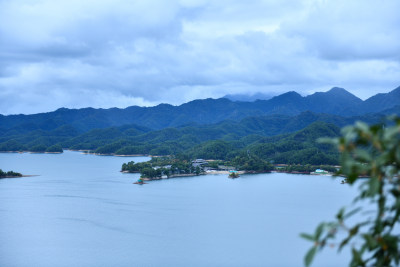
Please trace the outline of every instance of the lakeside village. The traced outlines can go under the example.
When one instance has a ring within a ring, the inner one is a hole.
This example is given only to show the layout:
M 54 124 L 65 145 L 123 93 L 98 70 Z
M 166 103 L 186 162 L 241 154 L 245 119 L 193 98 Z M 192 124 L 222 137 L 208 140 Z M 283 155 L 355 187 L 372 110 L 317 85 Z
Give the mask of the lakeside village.
M 141 173 L 140 179 L 135 183 L 142 183 L 146 181 L 171 178 L 176 177 L 194 176 L 210 174 L 227 174 L 229 178 L 236 178 L 245 173 L 252 173 L 250 174 L 261 173 L 276 172 L 298 174 L 325 175 L 332 175 L 338 171 L 339 166 L 331 166 L 325 165 L 321 166 L 305 165 L 272 164 L 258 158 L 254 158 L 250 157 L 246 159 L 237 157 L 230 161 L 197 159 L 193 160 L 174 158 L 176 157 L 153 157 L 150 161 L 137 163 L 133 161 L 123 164 L 121 171 L 127 173 Z

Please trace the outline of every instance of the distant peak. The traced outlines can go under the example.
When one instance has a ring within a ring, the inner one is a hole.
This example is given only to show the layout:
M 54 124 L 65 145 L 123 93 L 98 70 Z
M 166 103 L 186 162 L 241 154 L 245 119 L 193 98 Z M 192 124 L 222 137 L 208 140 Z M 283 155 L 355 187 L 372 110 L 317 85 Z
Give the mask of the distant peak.
M 333 87 L 333 88 L 326 92 L 324 93 L 330 95 L 330 94 L 341 95 L 345 95 L 357 97 L 355 96 L 351 93 L 343 88 L 337 87 Z
M 356 97 L 358 100 L 358 97 L 357 97 L 343 88 L 338 87 L 334 87 L 329 90 L 330 91 L 322 92 L 316 92 L 313 94 L 306 97 L 324 96 L 322 95 L 329 96 L 336 96 L 347 97 L 351 97 L 355 99 Z
M 348 91 L 343 88 L 339 87 L 335 87 L 331 88 L 328 92 L 345 92 L 350 93 Z
M 282 97 L 297 97 L 295 98 L 300 97 L 302 97 L 300 94 L 294 91 L 291 91 L 287 92 L 276 97 L 273 98 Z
M 289 95 L 295 95 L 302 96 L 300 94 L 294 91 L 289 91 L 285 93 L 284 93 L 278 96 Z
M 298 95 L 300 96 L 300 94 L 295 91 L 289 91 L 285 94 Z

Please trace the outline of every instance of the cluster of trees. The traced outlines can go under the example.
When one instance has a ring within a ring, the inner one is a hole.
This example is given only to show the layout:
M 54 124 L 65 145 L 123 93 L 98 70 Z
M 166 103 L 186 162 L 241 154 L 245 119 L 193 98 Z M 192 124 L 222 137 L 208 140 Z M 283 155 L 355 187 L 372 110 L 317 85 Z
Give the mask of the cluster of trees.
M 133 161 L 131 161 L 127 163 L 123 163 L 121 170 L 124 171 L 133 173 L 137 173 L 146 168 L 152 168 L 152 163 L 151 165 L 150 161 L 136 163 Z
M 317 139 L 322 136 L 335 137 L 339 135 L 339 128 L 334 125 L 320 122 L 316 122 L 301 130 L 292 134 L 287 134 L 270 137 L 256 135 L 246 136 L 236 140 L 226 140 L 206 141 L 180 153 L 185 154 L 187 158 L 197 158 L 216 159 L 228 161 L 232 161 L 236 157 L 240 155 L 250 155 L 254 162 L 258 159 L 276 164 L 283 163 L 281 164 L 322 165 L 320 164 L 334 165 L 338 164 L 339 155 L 336 149 L 331 145 L 318 143 Z M 247 157 L 239 157 L 244 159 Z
M 227 164 L 233 166 L 238 170 L 250 171 L 259 172 L 268 172 L 274 169 L 273 165 L 271 163 L 264 160 L 255 155 L 249 153 L 243 152 L 242 152 L 231 160 L 227 162 Z
M 140 173 L 142 178 L 155 178 L 163 176 L 161 175 L 166 175 L 168 178 L 170 175 L 170 170 L 166 168 L 153 168 L 149 167 L 151 168 L 145 168 L 141 169 Z
M 58 139 L 42 137 L 33 140 L 27 136 L 22 139 L 11 139 L 0 144 L 0 151 L 6 152 L 10 151 L 17 152 L 21 152 L 26 151 L 43 153 L 46 152 L 53 152 L 62 153 L 63 149 L 60 143 L 53 143 L 59 140 Z
M 152 178 L 156 178 L 165 175 L 168 177 L 175 175 L 184 174 L 193 174 L 198 175 L 203 171 L 199 166 L 194 167 L 191 161 L 186 160 L 182 160 L 174 157 L 155 157 L 150 160 L 151 161 L 135 163 L 134 161 L 129 162 L 122 165 L 122 171 L 125 171 L 133 173 L 141 172 L 141 177 Z
M 11 177 L 22 177 L 22 175 L 23 174 L 19 173 L 12 171 L 8 171 L 6 172 L 1 169 L 0 170 L 0 178 Z

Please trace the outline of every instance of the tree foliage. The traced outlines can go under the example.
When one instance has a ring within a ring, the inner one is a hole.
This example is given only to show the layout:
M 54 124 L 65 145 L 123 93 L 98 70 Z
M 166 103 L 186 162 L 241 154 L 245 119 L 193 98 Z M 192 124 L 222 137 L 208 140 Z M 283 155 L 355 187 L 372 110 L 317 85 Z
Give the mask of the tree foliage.
M 47 148 L 46 151 L 46 152 L 57 153 L 62 153 L 63 151 L 62 146 L 60 144 L 57 144 L 53 145 Z
M 249 153 L 242 152 L 234 158 L 228 164 L 235 166 L 236 170 L 241 170 L 259 172 L 268 172 L 272 170 L 273 170 L 273 165 L 267 161 L 263 160 L 257 156 Z
M 129 162 L 122 165 L 122 171 L 133 173 L 141 173 L 141 177 L 145 178 L 159 178 L 164 175 L 170 177 L 171 175 L 188 174 L 193 174 L 198 175 L 204 171 L 198 167 L 194 167 L 190 160 L 181 159 L 171 156 L 167 157 L 153 157 L 150 161 L 144 162 L 135 163 L 134 161 Z
M 347 177 L 348 185 L 360 184 L 358 196 L 354 199 L 358 207 L 351 211 L 347 211 L 343 208 L 337 213 L 335 221 L 321 223 L 316 229 L 314 234 L 302 234 L 302 237 L 311 240 L 314 244 L 305 257 L 305 265 L 309 267 L 316 252 L 328 245 L 337 246 L 339 251 L 346 246 L 350 246 L 352 254 L 350 266 L 398 266 L 400 262 L 400 236 L 399 231 L 400 219 L 400 118 L 393 118 L 389 121 L 389 125 L 377 125 L 369 126 L 364 123 L 359 122 L 352 126 L 343 129 L 343 136 L 332 141 L 336 144 L 341 152 L 342 167 L 340 172 Z M 366 209 L 361 205 L 366 202 L 372 203 L 374 209 L 368 213 L 360 212 Z M 355 215 L 361 218 L 359 222 L 349 225 L 349 219 Z M 346 237 L 338 243 L 334 241 L 339 233 L 345 233 Z M 358 180 L 363 176 L 368 176 L 368 179 Z
M 0 178 L 11 177 L 22 177 L 22 174 L 17 172 L 11 171 L 3 171 L 1 168 L 0 171 Z

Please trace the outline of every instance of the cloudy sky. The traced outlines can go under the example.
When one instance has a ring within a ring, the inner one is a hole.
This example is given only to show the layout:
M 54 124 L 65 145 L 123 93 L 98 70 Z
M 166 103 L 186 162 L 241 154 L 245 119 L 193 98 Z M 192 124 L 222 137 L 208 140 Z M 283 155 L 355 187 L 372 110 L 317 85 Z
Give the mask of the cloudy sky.
M 75 108 L 86 107 L 126 107 L 132 105 L 150 106 L 160 103 L 180 104 L 197 98 L 220 97 L 227 94 L 260 92 L 277 94 L 293 90 L 305 95 L 318 91 L 326 91 L 335 86 L 339 86 L 364 99 L 379 92 L 388 92 L 400 85 L 400 0 L 394 0 L 270 0 L 260 1 L 222 0 L 59 0 L 0 0 L 0 114 L 33 113 L 51 111 L 61 107 Z

